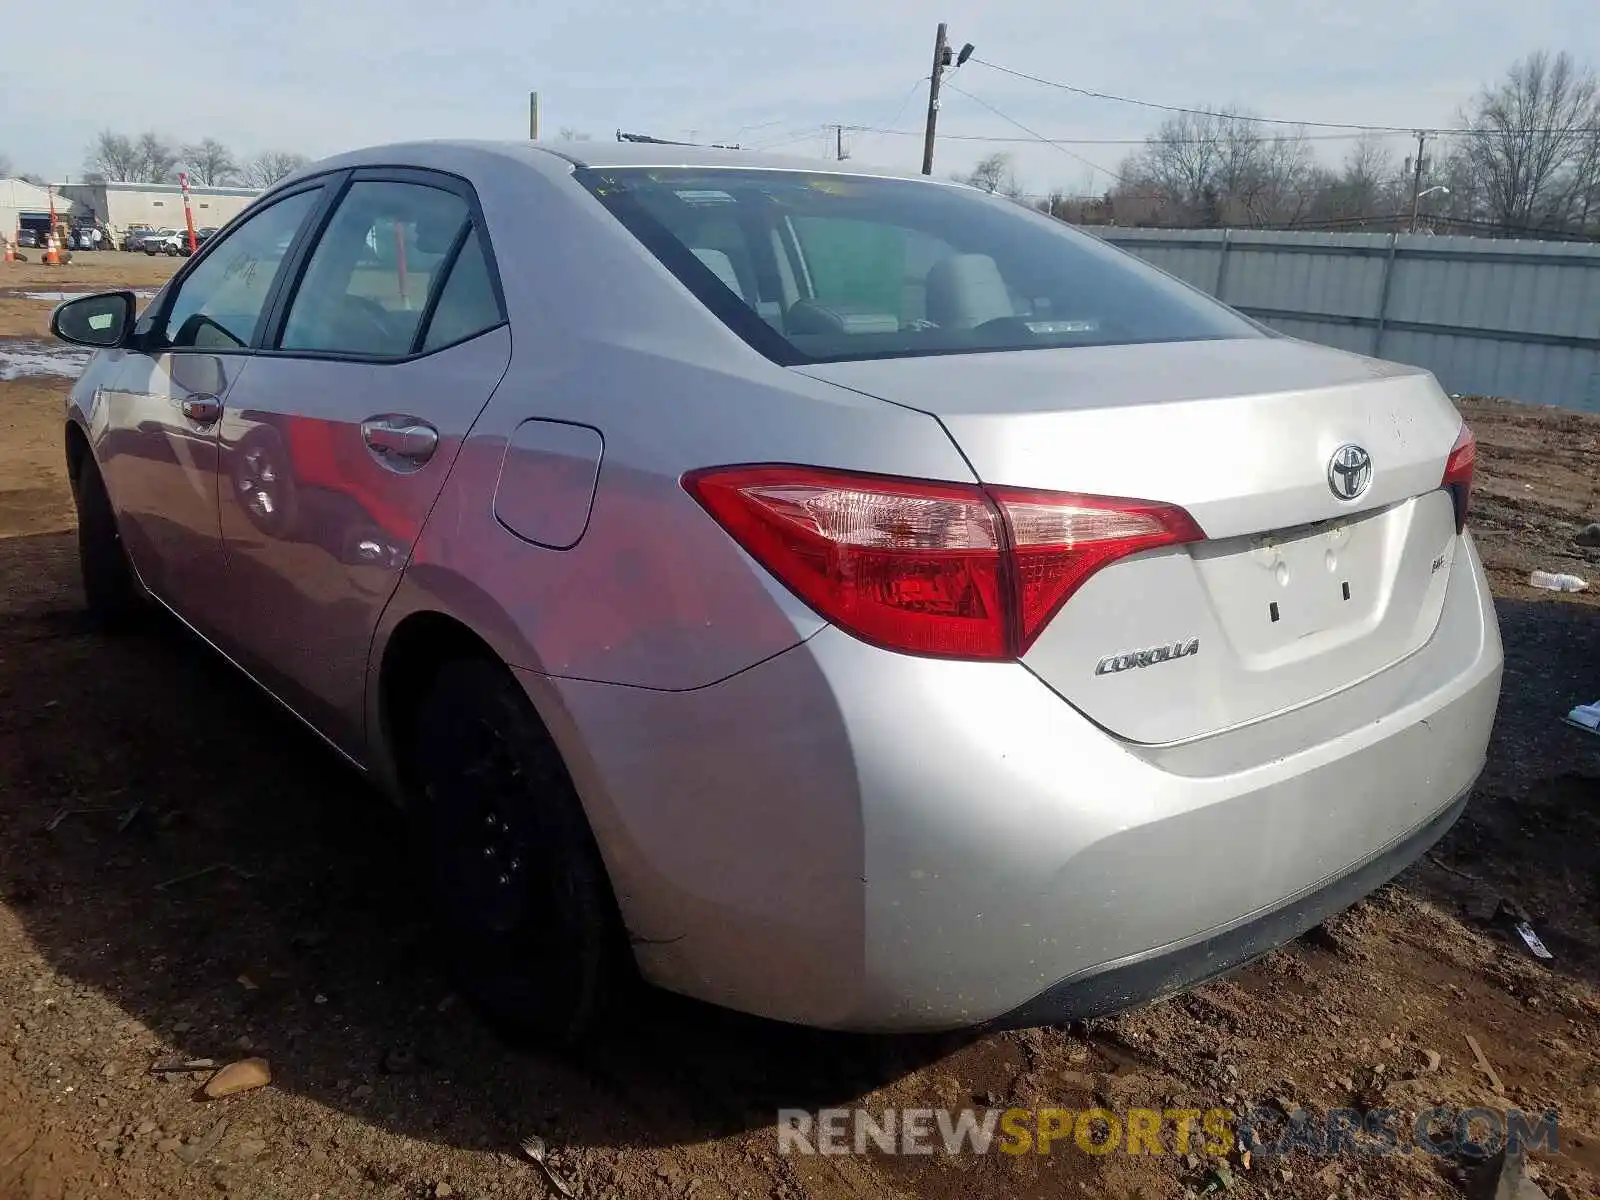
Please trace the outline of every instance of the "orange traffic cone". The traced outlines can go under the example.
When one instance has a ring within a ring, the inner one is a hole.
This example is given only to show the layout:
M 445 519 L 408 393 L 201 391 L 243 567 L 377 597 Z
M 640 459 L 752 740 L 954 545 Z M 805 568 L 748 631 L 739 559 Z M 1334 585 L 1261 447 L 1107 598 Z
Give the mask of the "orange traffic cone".
M 15 250 L 12 240 L 5 238 L 0 238 L 4 245 L 4 253 L 3 258 L 5 263 L 10 263 L 15 261 Z
M 52 233 L 47 236 L 42 262 L 46 265 L 60 265 L 61 261 L 55 235 Z

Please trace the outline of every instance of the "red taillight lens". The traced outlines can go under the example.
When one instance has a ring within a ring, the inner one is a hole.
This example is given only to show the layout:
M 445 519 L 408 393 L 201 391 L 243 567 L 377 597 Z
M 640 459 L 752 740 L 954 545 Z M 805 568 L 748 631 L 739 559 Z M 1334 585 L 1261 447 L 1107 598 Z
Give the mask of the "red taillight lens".
M 1477 449 L 1475 437 L 1469 426 L 1464 423 L 1448 458 L 1441 485 L 1450 491 L 1454 502 L 1457 532 L 1463 532 L 1470 505 L 1470 499 L 1477 456 Z
M 1205 536 L 1187 512 L 1177 507 L 1124 498 L 1088 496 L 990 487 L 988 492 L 1000 506 L 1006 521 L 1015 562 L 1018 627 L 1017 653 L 1023 653 L 1076 590 L 1096 571 L 1116 560 L 1149 549 L 1201 540 Z
M 1079 585 L 1102 566 L 1132 553 L 1204 537 L 1191 518 L 1180 509 L 1140 501 L 901 479 L 806 467 L 754 466 L 695 471 L 684 478 L 685 487 L 741 546 L 822 616 L 864 640 L 905 653 L 992 661 L 1021 655 Z

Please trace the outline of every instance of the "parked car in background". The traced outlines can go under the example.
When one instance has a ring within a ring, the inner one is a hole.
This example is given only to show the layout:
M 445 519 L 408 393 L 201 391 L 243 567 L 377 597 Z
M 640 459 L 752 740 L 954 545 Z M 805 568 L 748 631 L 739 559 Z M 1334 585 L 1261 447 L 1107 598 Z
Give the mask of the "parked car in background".
M 170 256 L 176 256 L 187 251 L 187 232 L 170 229 L 160 229 L 146 234 L 140 244 L 140 248 L 148 255 L 164 254 Z
M 135 223 L 128 226 L 124 233 L 120 246 L 123 251 L 132 252 L 140 250 L 143 237 L 154 229 L 150 225 Z
M 194 251 L 190 247 L 189 235 L 187 229 L 179 230 L 179 255 L 187 257 L 204 245 L 209 238 L 217 232 L 217 227 L 204 227 L 194 230 Z
M 108 628 L 129 623 L 150 599 L 176 614 L 402 803 L 455 974 L 492 1011 L 565 1042 L 590 1035 L 632 978 L 785 1022 L 864 1031 L 1032 1026 L 1106 1014 L 1195 985 L 1294 938 L 1391 879 L 1452 826 L 1484 764 L 1503 671 L 1499 626 L 1467 522 L 1477 447 L 1459 412 L 1429 372 L 1279 336 L 1107 243 L 1011 202 L 959 184 L 761 155 L 633 144 L 439 143 L 364 150 L 315 164 L 274 187 L 181 269 L 142 315 L 129 291 L 65 301 L 51 316 L 58 337 L 100 349 L 71 392 L 64 440 L 89 611 Z
M 36 248 L 40 246 L 41 240 L 38 234 L 32 229 L 24 228 L 17 231 L 17 247 Z

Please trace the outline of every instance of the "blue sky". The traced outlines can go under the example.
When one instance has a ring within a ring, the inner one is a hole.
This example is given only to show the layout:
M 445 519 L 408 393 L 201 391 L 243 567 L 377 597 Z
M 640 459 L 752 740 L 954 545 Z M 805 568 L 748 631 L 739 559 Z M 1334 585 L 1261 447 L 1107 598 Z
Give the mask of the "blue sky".
M 608 139 L 619 128 L 667 137 L 733 141 L 813 156 L 832 153 L 832 123 L 920 130 L 934 25 L 944 18 L 955 44 L 974 42 L 979 58 L 1080 86 L 1178 104 L 1244 105 L 1264 115 L 1323 121 L 1449 126 L 1459 105 L 1518 56 L 1537 48 L 1567 49 L 1589 62 L 1600 60 L 1600 25 L 1593 0 L 1326 0 L 1125 0 L 1121 4 L 1026 0 L 924 4 L 885 0 L 808 0 L 804 4 L 751 0 L 596 0 L 567 5 L 511 0 L 442 4 L 435 0 L 235 0 L 184 16 L 93 0 L 62 18 L 76 35 L 16 41 L 6 55 L 0 150 L 16 168 L 58 179 L 81 174 L 85 148 L 99 129 L 157 130 L 179 142 L 213 135 L 246 156 L 267 147 L 297 150 L 316 157 L 358 145 L 416 137 L 527 137 L 527 91 L 539 89 L 545 137 L 566 125 Z M 1137 139 L 1160 118 L 1156 113 L 1040 87 L 972 62 L 951 81 L 1030 128 L 1052 137 Z M 1027 191 L 1103 189 L 1111 180 L 1055 147 L 948 140 L 939 144 L 935 168 L 940 174 L 967 168 L 989 149 L 1010 150 Z M 941 134 L 1025 136 L 967 96 L 950 91 L 940 118 Z M 856 161 L 914 168 L 921 158 L 919 137 L 846 133 L 847 147 Z M 1081 158 L 1114 170 L 1128 146 L 1073 146 Z M 1318 153 L 1336 160 L 1345 146 L 1328 141 Z

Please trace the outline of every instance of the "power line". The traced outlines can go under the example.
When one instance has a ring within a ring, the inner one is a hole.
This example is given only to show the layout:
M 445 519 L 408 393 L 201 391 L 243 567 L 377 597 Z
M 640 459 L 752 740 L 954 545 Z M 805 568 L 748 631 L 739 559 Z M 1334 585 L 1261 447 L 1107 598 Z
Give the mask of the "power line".
M 815 138 L 824 136 L 833 127 L 819 124 L 805 127 L 801 132 L 789 132 L 777 140 L 765 142 L 752 148 L 758 152 L 772 150 Z
M 1037 141 L 1050 145 L 1067 156 L 1121 183 L 1127 182 L 1117 173 L 1101 166 L 1067 148 L 1059 143 L 1045 137 L 1016 119 L 1001 111 L 988 102 L 962 89 L 955 87 L 947 82 L 946 87 L 974 101 L 1009 123 L 1017 127 Z
M 1467 128 L 1379 125 L 1294 120 L 1221 112 L 1214 110 L 1172 105 L 1087 89 L 1007 67 L 974 56 L 970 60 L 1005 74 L 1089 98 L 1111 101 L 1161 111 L 1260 124 L 1296 126 L 1370 133 L 1414 135 L 1419 132 L 1438 135 L 1493 136 L 1497 134 L 1583 134 L 1600 132 L 1600 127 L 1578 127 L 1502 130 L 1479 130 Z
M 1047 137 L 1042 140 L 1058 145 L 1093 145 L 1141 147 L 1151 144 L 1151 137 L 1118 139 L 1098 138 Z M 1288 143 L 1304 141 L 1349 141 L 1366 135 L 1356 133 L 1281 135 L 1262 135 L 1255 140 L 1265 143 Z M 939 133 L 940 140 L 959 140 L 1000 143 L 1031 143 L 1041 139 L 1011 135 L 966 134 Z M 923 131 L 859 125 L 844 125 L 846 131 L 893 136 L 923 136 Z M 1210 144 L 1214 139 L 1193 138 L 1179 139 L 1159 138 L 1160 145 L 1197 145 Z M 1414 131 L 1397 131 L 1383 136 L 1412 136 Z
M 894 117 L 887 124 L 891 126 L 896 125 L 903 115 L 906 107 L 918 90 L 928 82 L 929 76 L 925 74 L 917 78 L 906 93 Z M 951 72 L 952 77 L 956 72 Z M 919 131 L 918 136 L 922 136 Z

